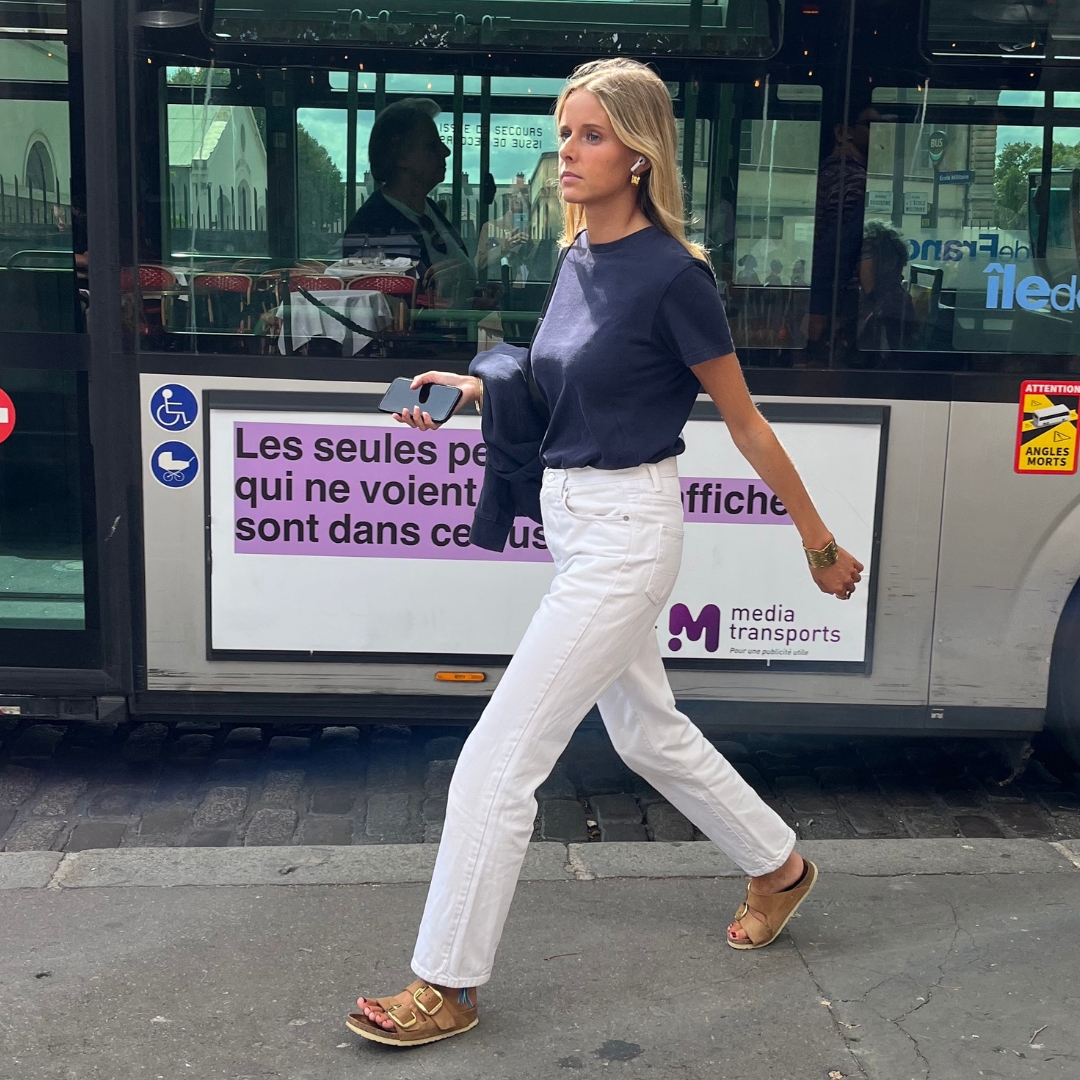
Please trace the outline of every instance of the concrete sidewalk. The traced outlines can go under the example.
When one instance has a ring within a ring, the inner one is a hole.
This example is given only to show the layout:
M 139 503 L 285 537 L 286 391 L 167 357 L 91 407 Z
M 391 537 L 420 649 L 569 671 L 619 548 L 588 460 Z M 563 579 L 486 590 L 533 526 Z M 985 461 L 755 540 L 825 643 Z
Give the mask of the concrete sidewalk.
M 533 844 L 502 945 L 495 977 L 481 993 L 481 1025 L 463 1038 L 415 1051 L 384 1050 L 349 1035 L 341 1021 L 357 992 L 391 993 L 403 987 L 434 849 L 421 845 L 354 848 L 152 849 L 0 854 L 0 1077 L 4 1080 L 173 1080 L 177 1077 L 303 1080 L 374 1077 L 390 1080 L 524 1080 L 578 1076 L 728 1080 L 925 1080 L 1074 1078 L 1080 1071 L 1075 972 L 1080 961 L 1080 842 L 950 840 L 811 841 L 799 846 L 822 867 L 823 879 L 781 940 L 767 950 L 744 954 L 726 948 L 724 927 L 744 891 L 739 873 L 708 844 Z

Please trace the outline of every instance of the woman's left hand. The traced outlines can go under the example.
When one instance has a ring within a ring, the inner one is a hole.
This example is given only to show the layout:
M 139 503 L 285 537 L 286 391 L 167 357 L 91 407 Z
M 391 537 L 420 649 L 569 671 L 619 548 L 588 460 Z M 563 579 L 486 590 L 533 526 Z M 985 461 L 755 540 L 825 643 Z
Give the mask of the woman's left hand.
M 849 599 L 854 592 L 856 584 L 861 581 L 861 576 L 864 566 L 848 552 L 838 547 L 838 559 L 833 565 L 822 568 L 811 568 L 811 574 L 821 591 L 843 600 Z

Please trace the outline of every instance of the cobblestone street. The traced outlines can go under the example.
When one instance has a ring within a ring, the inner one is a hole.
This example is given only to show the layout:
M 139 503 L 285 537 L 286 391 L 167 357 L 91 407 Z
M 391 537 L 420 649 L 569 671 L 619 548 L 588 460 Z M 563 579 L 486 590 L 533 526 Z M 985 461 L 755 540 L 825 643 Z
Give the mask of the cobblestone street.
M 133 847 L 315 844 L 330 845 L 437 842 L 441 832 L 447 789 L 466 729 L 417 726 L 260 726 L 192 720 L 177 723 L 51 724 L 0 718 L 0 849 L 11 851 Z M 988 741 L 806 737 L 748 734 L 713 738 L 715 745 L 801 836 L 810 839 L 913 837 L 1017 837 L 1056 840 L 1080 836 L 1080 772 L 1050 744 L 1036 739 L 1036 750 L 1016 779 Z M 691 840 L 703 838 L 679 812 L 621 764 L 602 729 L 585 723 L 540 791 L 534 839 L 574 842 Z

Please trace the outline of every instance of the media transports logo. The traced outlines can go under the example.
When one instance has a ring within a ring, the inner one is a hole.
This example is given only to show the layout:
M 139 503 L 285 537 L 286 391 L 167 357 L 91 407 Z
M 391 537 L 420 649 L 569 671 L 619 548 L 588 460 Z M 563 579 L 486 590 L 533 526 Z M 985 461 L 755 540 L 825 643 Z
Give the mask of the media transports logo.
M 673 635 L 668 642 L 669 648 L 675 652 L 681 650 L 683 643 L 680 636 L 684 633 L 690 641 L 699 641 L 704 633 L 704 647 L 707 652 L 717 652 L 719 648 L 720 634 L 721 612 L 718 606 L 713 604 L 705 605 L 696 619 L 692 615 L 690 610 L 685 604 L 677 603 L 671 607 L 669 615 L 669 632 Z

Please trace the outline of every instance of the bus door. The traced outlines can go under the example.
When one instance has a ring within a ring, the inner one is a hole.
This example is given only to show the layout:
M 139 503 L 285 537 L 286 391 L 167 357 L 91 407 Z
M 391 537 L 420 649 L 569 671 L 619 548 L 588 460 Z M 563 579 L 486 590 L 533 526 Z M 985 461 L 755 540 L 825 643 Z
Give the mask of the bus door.
M 87 395 L 88 351 L 85 318 L 88 303 L 84 166 L 82 157 L 79 4 L 26 3 L 12 7 L 0 32 L 0 146 L 0 660 L 7 692 L 49 692 L 51 669 L 70 669 L 66 689 L 85 694 L 99 682 L 90 671 L 100 663 L 93 492 Z M 17 714 L 22 706 L 13 700 L 4 711 Z

